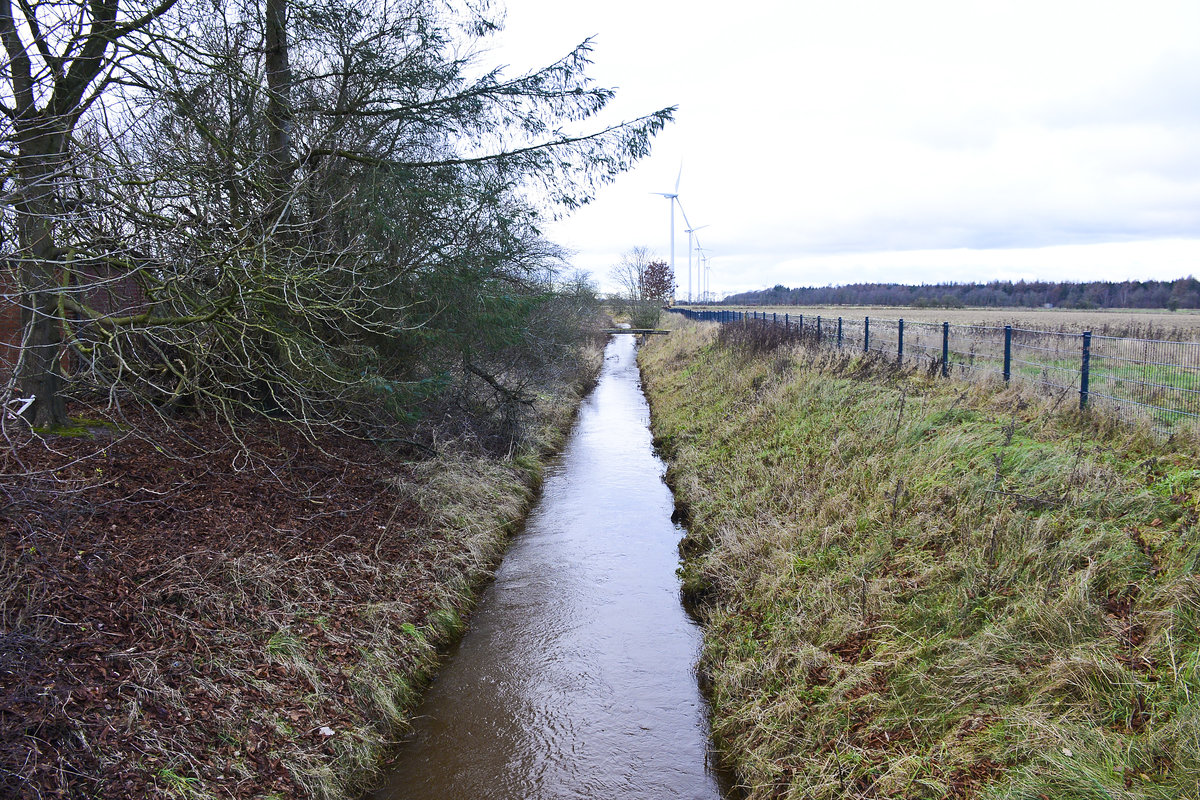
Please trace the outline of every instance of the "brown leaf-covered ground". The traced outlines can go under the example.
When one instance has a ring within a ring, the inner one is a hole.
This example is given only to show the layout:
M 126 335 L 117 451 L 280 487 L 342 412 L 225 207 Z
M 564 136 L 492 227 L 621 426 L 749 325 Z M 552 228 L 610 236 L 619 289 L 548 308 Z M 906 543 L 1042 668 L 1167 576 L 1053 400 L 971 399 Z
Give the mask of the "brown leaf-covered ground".
M 0 464 L 0 796 L 137 798 L 159 796 L 286 797 L 354 791 L 401 722 L 402 711 L 466 600 L 464 589 L 487 568 L 463 556 L 467 537 L 496 530 L 491 558 L 529 495 L 526 477 L 509 468 L 487 473 L 467 458 L 445 467 L 420 465 L 361 441 L 327 435 L 315 444 L 288 427 L 262 423 L 235 432 L 199 420 L 168 425 L 148 416 L 90 429 L 92 436 L 18 436 L 10 432 Z M 496 517 L 472 530 L 448 531 L 435 508 L 457 489 L 441 486 L 456 470 L 465 483 L 481 483 L 505 499 L 486 512 Z

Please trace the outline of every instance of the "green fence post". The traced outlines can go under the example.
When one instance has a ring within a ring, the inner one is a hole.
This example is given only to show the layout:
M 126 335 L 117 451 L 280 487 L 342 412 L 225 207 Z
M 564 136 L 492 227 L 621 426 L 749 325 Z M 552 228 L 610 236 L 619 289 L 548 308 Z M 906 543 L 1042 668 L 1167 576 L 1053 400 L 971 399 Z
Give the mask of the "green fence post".
M 904 325 L 904 321 L 901 317 L 898 321 L 898 339 L 897 362 L 899 365 L 903 360 L 903 345 Z
M 864 317 L 864 337 L 863 352 L 865 353 L 869 351 L 869 317 Z
M 1083 333 L 1081 376 L 1080 393 L 1080 409 L 1082 410 L 1086 408 L 1088 402 L 1090 371 L 1090 349 L 1092 333 L 1089 330 Z
M 949 321 L 943 323 L 942 361 L 942 377 L 948 377 L 949 373 L 949 366 L 948 362 L 949 354 Z

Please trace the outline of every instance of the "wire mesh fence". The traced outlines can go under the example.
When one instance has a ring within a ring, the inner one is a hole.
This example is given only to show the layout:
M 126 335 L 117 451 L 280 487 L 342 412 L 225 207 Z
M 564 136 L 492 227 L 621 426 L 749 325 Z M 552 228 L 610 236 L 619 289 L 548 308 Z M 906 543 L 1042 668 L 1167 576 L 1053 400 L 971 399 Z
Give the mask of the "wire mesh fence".
M 856 318 L 717 310 L 671 309 L 689 318 L 727 323 L 783 326 L 805 341 L 823 346 L 878 352 L 903 365 L 926 368 L 945 376 L 965 379 L 989 377 L 1023 381 L 1060 394 L 1077 394 L 1079 407 L 1103 407 L 1150 419 L 1159 428 L 1168 431 L 1184 420 L 1200 419 L 1200 342 L 1165 341 L 1034 330 L 1005 326 L 953 325 L 948 322 L 916 322 L 899 319 Z

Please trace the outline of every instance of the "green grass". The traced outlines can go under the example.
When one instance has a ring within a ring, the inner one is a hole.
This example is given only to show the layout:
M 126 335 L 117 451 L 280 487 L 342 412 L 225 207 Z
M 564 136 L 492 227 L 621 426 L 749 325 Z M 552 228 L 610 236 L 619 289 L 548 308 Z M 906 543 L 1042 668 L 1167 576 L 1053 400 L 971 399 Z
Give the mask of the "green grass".
M 171 768 L 161 768 L 157 774 L 161 787 L 168 796 L 187 798 L 196 797 L 199 790 L 199 782 L 197 778 L 183 775 Z
M 936 797 L 1047 798 L 1159 798 L 1196 796 L 1200 771 L 1200 685 L 1197 681 L 1200 610 L 1197 449 L 1185 436 L 1168 445 L 1151 431 L 1050 407 L 1017 387 L 955 382 L 897 371 L 873 357 L 783 348 L 755 355 L 717 340 L 714 328 L 669 320 L 679 329 L 644 348 L 642 358 L 655 435 L 669 463 L 669 479 L 690 520 L 682 578 L 699 605 L 706 633 L 701 669 L 711 687 L 715 734 L 750 798 Z

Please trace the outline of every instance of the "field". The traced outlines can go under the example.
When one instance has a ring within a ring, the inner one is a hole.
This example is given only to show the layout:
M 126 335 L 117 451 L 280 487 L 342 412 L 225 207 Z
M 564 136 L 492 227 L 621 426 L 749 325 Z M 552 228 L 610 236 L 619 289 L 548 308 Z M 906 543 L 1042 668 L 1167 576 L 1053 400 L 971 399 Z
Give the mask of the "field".
M 1200 330 L 1177 325 L 1168 329 L 1153 321 L 1157 315 L 1128 318 L 1118 314 L 1104 322 L 1104 312 L 1032 312 L 1026 317 L 998 320 L 1013 327 L 1008 331 L 994 321 L 971 324 L 965 320 L 986 310 L 923 311 L 924 320 L 911 314 L 901 319 L 879 311 L 908 312 L 912 309 L 790 307 L 786 312 L 750 309 L 743 312 L 753 325 L 755 316 L 778 329 L 784 336 L 843 349 L 872 351 L 900 360 L 908 366 L 939 371 L 944 377 L 1022 380 L 1058 396 L 1060 402 L 1078 395 L 1086 406 L 1151 419 L 1162 432 L 1170 433 L 1179 424 L 1200 420 Z M 1186 324 L 1200 319 L 1200 315 L 1188 314 L 1177 318 Z M 935 315 L 948 316 L 956 312 L 963 319 L 938 321 Z M 869 322 L 848 312 L 872 311 Z M 1079 325 L 1093 331 L 1090 339 L 1080 334 Z
M 697 309 L 707 308 L 798 315 L 819 315 L 832 318 L 861 319 L 865 317 L 923 322 L 949 322 L 953 325 L 1000 326 L 1009 325 L 1032 330 L 1074 332 L 1090 330 L 1097 335 L 1178 341 L 1200 341 L 1200 311 L 1191 310 L 1181 311 L 1130 309 L 1096 310 L 1003 308 L 922 309 L 907 307 L 851 306 L 688 306 Z
M 687 530 L 681 575 L 706 629 L 701 672 L 711 689 L 714 735 L 750 800 L 862 798 L 1032 800 L 1036 798 L 1150 800 L 1195 797 L 1200 765 L 1200 636 L 1197 440 L 1186 431 L 1170 440 L 1104 415 L 1084 414 L 1033 391 L 1031 384 L 945 380 L 933 371 L 896 369 L 894 357 L 788 339 L 771 326 L 695 325 L 670 315 L 671 336 L 655 337 L 640 355 L 655 433 Z

